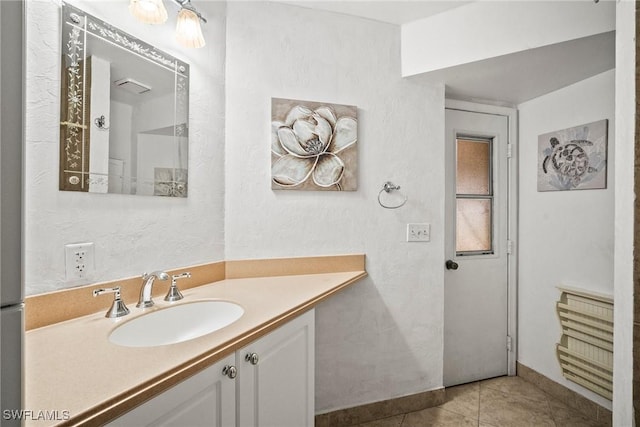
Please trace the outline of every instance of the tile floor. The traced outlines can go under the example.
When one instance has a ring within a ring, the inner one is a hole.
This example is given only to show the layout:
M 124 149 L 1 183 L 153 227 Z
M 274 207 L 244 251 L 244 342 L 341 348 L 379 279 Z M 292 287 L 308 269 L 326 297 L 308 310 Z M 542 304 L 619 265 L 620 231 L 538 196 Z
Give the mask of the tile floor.
M 603 424 L 587 418 L 547 394 L 532 384 L 518 377 L 500 377 L 492 379 L 449 388 L 446 392 L 446 402 L 440 406 L 419 411 L 399 415 L 376 421 L 360 424 L 360 427 L 464 427 L 468 426 L 483 427 L 522 427 L 526 426 L 579 427 L 606 426 L 611 424 Z

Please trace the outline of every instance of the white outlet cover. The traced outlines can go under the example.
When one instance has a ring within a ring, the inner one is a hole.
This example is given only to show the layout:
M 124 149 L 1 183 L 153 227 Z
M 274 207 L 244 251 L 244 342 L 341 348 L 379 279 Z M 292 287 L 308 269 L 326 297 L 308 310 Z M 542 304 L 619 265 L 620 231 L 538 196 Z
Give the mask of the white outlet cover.
M 430 242 L 430 223 L 407 223 L 407 242 Z
M 72 283 L 83 283 L 89 281 L 92 277 L 95 270 L 95 264 L 94 243 L 90 242 L 85 243 L 69 244 L 65 245 L 65 267 L 66 281 Z

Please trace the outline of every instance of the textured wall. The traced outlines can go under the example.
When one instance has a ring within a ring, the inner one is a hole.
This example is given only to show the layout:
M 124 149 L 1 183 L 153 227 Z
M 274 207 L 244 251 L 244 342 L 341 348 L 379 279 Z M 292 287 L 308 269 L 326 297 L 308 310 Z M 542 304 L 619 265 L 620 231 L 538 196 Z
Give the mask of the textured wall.
M 64 265 L 64 244 L 89 241 L 95 242 L 96 270 L 94 280 L 101 281 L 141 274 L 145 271 L 170 268 L 224 259 L 224 106 L 225 4 L 221 2 L 202 2 L 197 6 L 210 21 L 203 27 L 208 46 L 198 50 L 183 49 L 173 40 L 176 6 L 166 1 L 170 17 L 168 23 L 158 26 L 138 24 L 128 12 L 128 0 L 71 2 L 92 14 L 114 23 L 118 27 L 190 63 L 190 103 L 189 198 L 180 199 L 123 195 L 82 194 L 58 191 L 58 166 L 60 89 L 59 2 L 50 0 L 27 1 L 27 50 L 25 202 L 25 278 L 27 295 L 66 287 Z
M 519 201 L 519 344 L 518 359 L 521 363 L 611 409 L 612 403 L 563 378 L 555 353 L 555 345 L 562 334 L 555 308 L 560 292 L 556 287 L 562 284 L 613 295 L 614 239 L 614 171 L 616 140 L 614 134 L 614 90 L 615 72 L 612 70 L 519 105 L 520 162 Z M 608 153 L 608 187 L 603 190 L 585 190 L 558 192 L 537 192 L 537 163 L 538 135 L 599 120 L 609 118 Z
M 358 252 L 367 253 L 368 278 L 317 308 L 316 412 L 320 412 L 442 387 L 443 245 L 444 109 L 443 88 L 421 86 L 400 78 L 400 43 L 398 27 L 362 19 L 269 2 L 233 2 L 227 6 L 226 131 L 226 253 L 227 259 L 314 255 Z M 322 192 L 272 191 L 270 181 L 270 97 L 339 103 L 358 106 L 359 132 L 359 189 L 355 192 Z M 410 201 L 399 210 L 382 209 L 375 198 L 387 179 L 400 185 Z M 405 234 L 407 222 L 431 222 L 431 243 L 406 243 Z
M 633 270 L 633 292 L 634 296 L 633 311 L 633 386 L 633 398 L 634 418 L 636 424 L 640 423 L 640 198 L 636 198 L 634 208 Z M 634 160 L 635 168 L 636 172 L 640 166 L 640 60 L 640 44 L 637 37 L 640 36 L 640 13 L 636 7 L 635 14 L 635 31 L 636 35 L 635 58 L 636 69 L 635 76 L 635 150 Z M 640 193 L 640 174 L 635 173 L 634 179 L 635 183 L 634 188 L 636 194 Z
M 636 1 L 626 0 L 617 3 L 616 58 L 616 132 L 619 142 L 617 154 L 615 210 L 616 214 L 615 245 L 616 257 L 615 261 L 614 362 L 614 383 L 613 426 L 634 425 L 634 406 L 635 408 L 635 425 L 640 424 L 640 310 L 639 297 L 640 261 L 638 245 L 640 241 L 639 230 L 640 207 L 638 203 L 640 154 L 638 146 L 640 139 L 639 95 L 640 85 L 640 71 L 639 62 L 640 46 L 637 38 L 640 34 L 640 17 L 638 13 Z

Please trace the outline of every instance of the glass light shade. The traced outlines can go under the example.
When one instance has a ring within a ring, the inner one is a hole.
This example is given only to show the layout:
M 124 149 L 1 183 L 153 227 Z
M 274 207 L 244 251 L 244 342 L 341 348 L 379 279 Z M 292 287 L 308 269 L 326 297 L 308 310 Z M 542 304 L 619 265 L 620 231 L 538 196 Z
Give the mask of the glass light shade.
M 201 30 L 200 19 L 196 13 L 190 9 L 182 8 L 178 14 L 176 30 L 176 40 L 183 46 L 189 48 L 199 48 L 205 46 L 205 41 Z
M 129 8 L 131 14 L 139 21 L 148 24 L 161 24 L 167 21 L 168 15 L 162 0 L 131 0 Z

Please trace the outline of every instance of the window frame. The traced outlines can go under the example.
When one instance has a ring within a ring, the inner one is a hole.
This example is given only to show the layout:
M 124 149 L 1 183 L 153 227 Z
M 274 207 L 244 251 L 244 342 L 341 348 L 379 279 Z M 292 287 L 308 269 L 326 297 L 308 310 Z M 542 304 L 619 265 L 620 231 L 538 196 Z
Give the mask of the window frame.
M 455 148 L 454 152 L 455 160 L 454 191 L 455 207 L 455 223 L 455 251 L 456 257 L 483 256 L 487 256 L 496 255 L 494 234 L 495 230 L 494 219 L 495 203 L 494 180 L 494 171 L 495 137 L 491 136 L 484 137 L 475 135 L 457 134 L 455 140 Z M 458 200 L 490 200 L 489 226 L 490 249 L 476 250 L 459 251 L 457 246 L 458 238 Z M 458 193 L 458 146 L 459 141 L 466 141 L 487 143 L 489 148 L 488 163 L 488 189 L 487 194 L 476 194 Z

